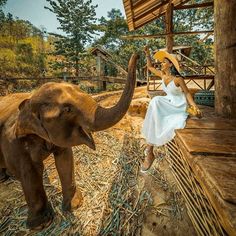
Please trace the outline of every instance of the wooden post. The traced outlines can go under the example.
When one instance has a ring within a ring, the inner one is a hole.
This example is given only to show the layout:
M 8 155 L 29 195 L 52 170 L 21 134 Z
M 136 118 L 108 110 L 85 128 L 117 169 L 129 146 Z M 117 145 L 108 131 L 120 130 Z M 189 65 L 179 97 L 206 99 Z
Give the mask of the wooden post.
M 104 81 L 102 81 L 102 77 L 104 76 L 104 62 L 102 58 L 102 56 L 99 51 L 97 54 L 97 71 L 100 81 L 98 81 L 98 85 L 99 89 L 104 90 L 106 90 L 106 82 Z
M 214 10 L 215 32 L 215 68 L 216 72 L 215 81 L 215 109 L 217 114 L 224 117 L 229 118 L 236 118 L 236 23 L 236 0 L 228 0 L 226 1 L 214 1 Z
M 174 41 L 173 36 L 173 4 L 171 3 L 169 3 L 167 7 L 167 10 L 165 15 L 166 31 L 166 44 L 167 52 L 172 53 Z

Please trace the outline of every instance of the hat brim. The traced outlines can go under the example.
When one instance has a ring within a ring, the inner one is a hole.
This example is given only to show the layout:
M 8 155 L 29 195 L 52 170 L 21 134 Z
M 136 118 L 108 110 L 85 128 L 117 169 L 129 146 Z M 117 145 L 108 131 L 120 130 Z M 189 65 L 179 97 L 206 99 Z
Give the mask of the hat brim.
M 165 51 L 159 51 L 155 53 L 153 57 L 155 59 L 161 61 L 159 62 L 163 62 L 165 58 L 166 58 L 171 61 L 174 66 L 179 73 L 180 73 L 180 67 L 178 62 L 174 55 L 171 54 Z

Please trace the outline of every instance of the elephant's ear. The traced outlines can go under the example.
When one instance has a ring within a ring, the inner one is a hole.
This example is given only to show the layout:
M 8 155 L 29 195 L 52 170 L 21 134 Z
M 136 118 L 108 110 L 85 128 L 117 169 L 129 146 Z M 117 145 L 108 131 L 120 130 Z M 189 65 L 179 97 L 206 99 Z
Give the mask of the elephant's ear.
M 39 111 L 33 111 L 30 103 L 30 99 L 25 99 L 27 100 L 22 101 L 18 107 L 20 112 L 19 113 L 16 123 L 15 129 L 15 133 L 16 137 L 21 137 L 25 136 L 29 134 L 35 134 L 46 140 L 50 143 L 50 140 L 46 131 L 42 124 L 41 120 L 40 119 Z

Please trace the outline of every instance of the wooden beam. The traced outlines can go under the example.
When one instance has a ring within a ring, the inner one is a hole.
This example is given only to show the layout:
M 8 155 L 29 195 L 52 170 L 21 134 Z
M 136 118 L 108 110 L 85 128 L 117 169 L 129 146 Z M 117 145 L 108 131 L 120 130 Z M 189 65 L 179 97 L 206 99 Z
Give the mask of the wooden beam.
M 165 15 L 165 19 L 166 35 L 166 44 L 167 52 L 172 53 L 174 41 L 173 34 L 173 4 L 171 3 L 169 3 L 167 7 L 166 13 Z
M 146 1 L 142 0 L 137 0 L 134 4 L 133 2 L 133 7 L 137 9 L 138 8 L 143 5 L 144 5 L 144 2 Z
M 198 4 L 186 5 L 181 5 L 174 7 L 174 10 L 181 10 L 185 9 L 198 8 L 208 7 L 212 7 L 214 6 L 214 2 L 207 2 L 205 3 Z
M 153 7 L 148 8 L 148 10 L 143 12 L 140 14 L 138 15 L 137 13 L 137 17 L 134 17 L 134 21 L 137 21 L 152 13 L 162 7 L 166 5 L 169 1 L 170 0 L 166 0 L 164 1 L 160 4 L 152 6 Z M 133 10 L 135 13 L 135 8 Z
M 169 34 L 163 33 L 159 34 L 151 35 L 133 35 L 125 36 L 121 36 L 122 39 L 140 39 L 155 38 L 159 38 L 164 37 Z M 172 33 L 173 36 L 182 35 L 188 35 L 201 34 L 214 33 L 213 29 L 208 31 L 200 31 L 184 32 L 176 32 Z
M 116 83 L 120 83 L 124 84 L 126 81 L 127 80 L 126 77 L 121 77 L 103 76 L 80 76 L 78 77 L 66 77 L 66 80 L 69 81 L 102 81 Z M 63 82 L 63 77 L 48 77 L 36 78 L 33 77 L 29 78 L 8 78 L 4 79 L 4 82 L 7 83 L 16 83 L 17 81 L 24 80 L 36 81 L 44 83 L 51 81 L 58 81 Z M 0 80 L 1 82 L 1 78 Z M 138 79 L 137 81 L 139 81 Z
M 124 6 L 125 6 L 126 16 L 129 11 L 131 16 L 129 17 L 128 18 L 129 21 L 127 22 L 129 27 L 129 30 L 133 30 L 135 29 L 134 25 L 134 21 L 133 16 L 134 16 L 133 11 L 132 0 L 127 0 L 127 2 L 126 2 L 123 0 Z M 131 19 L 129 18 L 131 17 Z
M 157 14 L 152 13 L 153 16 L 154 17 L 149 20 L 147 20 L 141 23 L 142 24 L 136 24 L 138 23 L 134 22 L 135 28 L 136 29 L 140 28 L 145 25 L 153 21 L 158 18 L 159 18 L 164 15 L 164 13 L 160 14 L 157 15 Z
M 231 0 L 229 1 L 215 1 L 214 10 L 215 34 L 215 69 L 216 73 L 215 88 L 215 106 L 217 114 L 227 118 L 234 119 L 236 118 L 236 52 L 236 13 L 236 0 Z
M 155 1 L 148 1 L 138 0 L 134 4 L 132 0 L 123 0 L 124 5 L 127 18 L 128 25 L 130 31 L 137 29 L 147 24 L 160 17 L 165 13 L 166 9 L 166 4 L 170 2 L 171 2 L 176 6 L 182 4 L 184 4 L 190 0 L 172 0 L 174 1 L 168 0 L 159 0 L 159 2 L 158 6 L 155 5 Z M 148 12 L 143 13 L 142 10 L 142 6 L 148 10 Z M 155 10 L 152 8 L 152 4 L 149 3 L 154 3 L 154 6 Z M 145 16 L 149 16 L 148 19 L 144 19 L 145 17 L 148 18 Z M 149 6 L 151 7 L 146 7 Z M 137 18 L 132 18 L 135 17 Z

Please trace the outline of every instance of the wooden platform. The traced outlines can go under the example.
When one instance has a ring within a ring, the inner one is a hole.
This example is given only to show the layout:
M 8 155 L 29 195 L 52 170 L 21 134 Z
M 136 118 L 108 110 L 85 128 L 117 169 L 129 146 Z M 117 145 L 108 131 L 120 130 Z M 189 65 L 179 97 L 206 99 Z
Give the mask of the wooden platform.
M 186 195 L 183 190 L 183 180 L 181 183 L 181 179 L 185 173 L 180 171 L 180 168 L 185 169 L 187 164 L 202 191 L 203 198 L 206 198 L 207 203 L 194 203 L 189 205 L 190 214 L 195 209 L 190 207 L 195 204 L 196 208 L 208 204 L 210 205 L 199 211 L 201 213 L 196 213 L 196 218 L 194 224 L 198 224 L 198 217 L 202 218 L 206 217 L 204 220 L 200 219 L 199 222 L 206 220 L 206 229 L 198 229 L 198 235 L 236 235 L 236 120 L 229 120 L 216 117 L 212 108 L 202 107 L 205 115 L 204 119 L 188 119 L 187 124 L 185 129 L 179 130 L 176 131 L 176 136 L 174 141 L 176 146 L 174 147 L 169 147 L 171 162 L 174 167 L 172 168 L 175 173 L 176 178 L 180 180 L 180 186 L 182 189 L 184 195 Z M 218 219 L 222 229 L 216 223 L 216 227 L 208 230 L 207 228 L 211 227 Z M 207 221 L 212 217 L 214 217 L 211 223 L 207 225 Z M 195 190 L 190 188 L 190 194 L 194 195 Z M 212 207 L 213 212 L 209 213 L 208 210 Z M 198 198 L 197 194 L 193 197 L 195 200 Z M 191 182 L 190 185 L 195 188 Z

